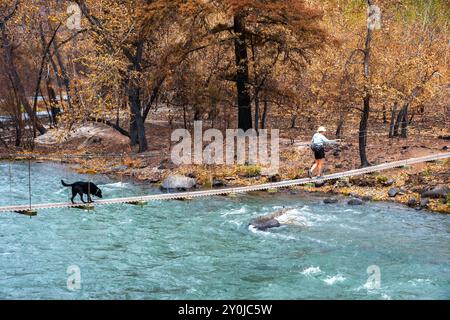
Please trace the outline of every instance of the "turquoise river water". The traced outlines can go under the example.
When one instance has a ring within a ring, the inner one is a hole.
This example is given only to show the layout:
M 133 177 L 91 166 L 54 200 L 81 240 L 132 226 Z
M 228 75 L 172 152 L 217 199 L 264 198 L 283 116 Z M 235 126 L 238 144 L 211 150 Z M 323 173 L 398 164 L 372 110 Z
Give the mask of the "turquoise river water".
M 45 209 L 32 218 L 13 213 L 0 213 L 0 299 L 450 299 L 450 216 L 414 210 L 399 205 L 383 203 L 368 203 L 362 206 L 347 206 L 344 200 L 337 204 L 325 205 L 319 196 L 276 194 L 249 194 L 232 197 L 201 198 L 190 201 L 159 201 L 142 208 L 129 205 L 99 206 L 91 212 L 75 209 Z M 68 189 L 60 186 L 61 177 L 70 182 L 90 179 L 101 187 L 105 198 L 161 192 L 147 186 L 114 181 L 104 176 L 86 176 L 74 173 L 59 165 L 44 163 L 32 163 L 32 202 L 38 203 L 67 201 Z M 28 163 L 0 163 L 0 205 L 28 204 Z M 281 219 L 286 223 L 281 227 L 264 232 L 246 226 L 251 218 L 277 210 L 283 206 L 291 208 Z M 68 281 L 75 273 L 79 269 L 79 287 L 68 287 Z

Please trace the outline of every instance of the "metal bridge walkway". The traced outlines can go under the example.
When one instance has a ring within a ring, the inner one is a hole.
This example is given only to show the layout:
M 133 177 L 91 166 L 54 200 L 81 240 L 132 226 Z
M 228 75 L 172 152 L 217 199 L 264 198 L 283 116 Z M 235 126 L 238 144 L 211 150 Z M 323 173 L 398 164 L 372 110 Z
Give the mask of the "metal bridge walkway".
M 441 160 L 446 158 L 450 158 L 450 152 L 448 152 L 403 160 L 381 164 L 363 168 L 337 173 L 326 175 L 320 178 L 306 178 L 269 183 L 247 186 L 195 191 L 172 193 L 164 193 L 141 196 L 115 198 L 95 201 L 94 205 L 108 205 L 124 203 L 125 204 L 143 204 L 148 201 L 182 199 L 189 199 L 197 197 L 203 197 L 237 193 L 295 186 L 319 181 L 330 180 L 359 175 L 379 171 L 420 163 L 430 161 Z M 91 208 L 80 203 L 74 204 L 67 202 L 62 202 L 58 203 L 45 203 L 41 204 L 4 206 L 0 206 L 0 212 L 16 212 L 31 215 L 35 215 L 37 210 L 45 209 L 66 208 Z

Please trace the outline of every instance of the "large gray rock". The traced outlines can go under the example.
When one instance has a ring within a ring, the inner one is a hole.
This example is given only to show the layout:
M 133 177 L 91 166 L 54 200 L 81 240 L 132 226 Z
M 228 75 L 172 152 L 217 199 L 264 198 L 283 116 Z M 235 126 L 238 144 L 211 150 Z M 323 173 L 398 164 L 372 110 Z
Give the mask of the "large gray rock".
M 192 178 L 179 175 L 172 175 L 165 179 L 162 183 L 161 189 L 190 189 L 196 186 L 196 180 Z
M 263 231 L 270 228 L 280 227 L 281 225 L 279 221 L 276 218 L 286 213 L 288 209 L 283 207 L 283 208 L 271 214 L 257 217 L 253 219 L 249 222 L 249 226 L 252 226 L 257 229 Z
M 428 190 L 424 191 L 421 195 L 422 198 L 442 198 L 446 199 L 449 193 L 449 188 L 445 185 L 438 185 Z
M 276 219 L 271 219 L 271 220 L 259 222 L 257 221 L 252 221 L 251 220 L 250 225 L 259 230 L 263 231 L 270 228 L 280 227 L 280 222 Z
M 399 193 L 399 189 L 397 188 L 393 188 L 389 189 L 388 193 L 389 197 L 394 197 Z
M 383 186 L 390 186 L 394 184 L 395 182 L 395 180 L 393 179 L 389 179 L 381 184 L 385 185 Z

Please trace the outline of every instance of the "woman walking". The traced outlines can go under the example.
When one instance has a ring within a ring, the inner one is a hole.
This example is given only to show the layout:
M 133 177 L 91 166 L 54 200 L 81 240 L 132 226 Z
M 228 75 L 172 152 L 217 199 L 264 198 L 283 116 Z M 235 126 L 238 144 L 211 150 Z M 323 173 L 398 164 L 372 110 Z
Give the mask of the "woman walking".
M 317 131 L 313 136 L 311 142 L 311 148 L 314 152 L 315 162 L 308 172 L 309 178 L 312 178 L 315 170 L 317 169 L 318 175 L 317 173 L 318 178 L 322 176 L 322 171 L 325 160 L 325 144 L 330 143 L 335 143 L 341 140 L 330 140 L 325 137 L 324 134 L 326 131 L 325 127 L 320 126 Z

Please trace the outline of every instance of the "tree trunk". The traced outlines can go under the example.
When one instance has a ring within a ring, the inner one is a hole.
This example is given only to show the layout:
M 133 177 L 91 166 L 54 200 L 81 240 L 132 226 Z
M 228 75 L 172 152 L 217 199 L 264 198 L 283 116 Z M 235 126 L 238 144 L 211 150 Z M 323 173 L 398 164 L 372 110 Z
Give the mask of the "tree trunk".
M 187 107 L 184 103 L 183 106 L 183 119 L 184 129 L 188 130 L 186 129 L 188 129 L 187 120 Z
M 23 127 L 23 123 L 21 115 L 21 106 L 19 98 L 17 94 L 17 91 L 14 85 L 13 79 L 11 78 L 10 74 L 7 74 L 8 78 L 10 82 L 11 86 L 10 91 L 11 89 L 14 94 L 14 105 L 15 105 L 13 110 L 14 116 L 15 138 L 15 145 L 16 147 L 20 147 L 22 143 Z
M 141 91 L 140 80 L 132 76 L 133 72 L 141 72 L 141 64 L 142 58 L 143 42 L 141 41 L 135 44 L 136 48 L 136 51 L 129 67 L 127 86 L 128 86 L 128 97 L 129 101 L 131 118 L 130 119 L 130 132 L 131 145 L 139 145 L 139 152 L 144 152 L 149 148 L 145 134 L 145 128 L 144 119 L 142 115 L 142 105 L 140 97 Z
M 238 103 L 238 128 L 245 131 L 252 128 L 251 106 L 250 104 L 251 100 L 248 87 L 249 78 L 248 69 L 248 58 L 246 42 L 246 38 L 244 22 L 244 18 L 242 14 L 238 13 L 234 15 L 234 30 L 236 38 L 234 41 L 235 50 L 236 70 L 237 101 Z
M 134 88 L 130 88 L 129 100 L 131 111 L 130 129 L 130 133 L 131 145 L 139 145 L 139 152 L 143 152 L 147 150 L 148 146 L 145 134 L 145 129 L 143 119 L 141 113 L 141 104 L 139 94 L 139 89 Z
M 407 112 L 408 105 L 406 104 L 404 104 L 402 108 L 399 112 L 397 116 L 393 131 L 393 136 L 395 137 L 399 136 L 399 129 L 403 130 L 405 119 L 405 115 Z
M 47 83 L 47 88 L 48 96 L 50 104 L 51 116 L 52 122 L 56 127 L 57 123 L 57 116 L 60 112 L 60 108 L 58 108 L 58 102 L 56 96 L 56 94 L 54 90 L 51 86 L 51 85 Z
M 395 102 L 393 107 L 392 109 L 390 122 L 389 131 L 389 138 L 393 138 L 394 136 L 395 117 L 397 110 L 398 104 L 399 103 Z
M 24 108 L 28 115 L 30 119 L 35 119 L 35 115 L 29 101 L 24 87 L 15 65 L 13 49 L 14 45 L 10 41 L 7 35 L 6 27 L 4 23 L 0 23 L 0 30 L 2 38 L 2 42 L 4 55 L 4 64 L 17 93 L 18 99 Z M 37 118 L 35 124 L 37 130 L 42 134 L 46 133 L 46 129 Z
M 345 116 L 344 112 L 340 112 L 338 124 L 337 126 L 335 135 L 337 139 L 342 139 L 343 135 L 343 128 L 345 121 Z
M 259 95 L 258 90 L 255 90 L 255 101 L 254 99 L 255 107 L 255 119 L 254 124 L 255 122 L 255 128 L 257 132 L 259 128 L 259 115 L 260 111 L 259 100 Z
M 361 115 L 359 131 L 359 150 L 361 163 L 361 167 L 365 167 L 370 165 L 367 159 L 366 153 L 368 121 L 370 112 L 370 100 L 371 96 L 370 91 L 370 66 L 371 44 L 373 30 L 368 25 L 366 38 L 365 42 L 364 55 L 364 74 L 365 82 L 364 86 L 363 111 Z M 370 7 L 372 4 L 372 0 L 367 0 L 367 3 Z
M 365 167 L 370 165 L 370 163 L 368 162 L 366 154 L 367 136 L 368 121 L 370 112 L 370 95 L 366 95 L 364 98 L 364 108 L 361 117 L 359 129 L 359 151 L 360 155 L 361 167 Z
M 40 28 L 40 33 L 43 49 L 40 66 L 37 79 L 35 90 L 33 105 L 33 115 L 34 113 L 33 122 L 33 138 L 36 138 L 37 120 L 37 103 L 39 92 L 41 91 L 40 86 L 42 78 L 43 72 L 48 56 L 50 47 L 53 42 L 60 27 L 61 22 L 54 31 L 52 36 L 48 43 L 46 43 L 44 32 L 41 23 Z M 34 147 L 34 142 L 33 145 Z
M 67 103 L 68 103 L 70 109 L 72 109 L 71 96 L 70 85 L 70 81 L 68 73 L 64 65 L 64 63 L 58 49 L 57 40 L 55 39 L 53 43 L 53 47 L 54 51 L 59 67 L 61 71 L 61 75 L 62 81 L 66 90 L 67 99 Z M 60 100 L 62 101 L 64 97 L 60 96 Z M 56 74 L 56 69 L 55 72 Z
M 15 126 L 15 145 L 16 147 L 20 147 L 22 139 L 22 132 L 21 128 L 20 121 L 19 119 L 16 119 Z
M 408 119 L 408 109 L 409 105 L 405 103 L 403 115 L 402 117 L 401 128 L 401 138 L 407 138 Z
M 295 113 L 292 117 L 290 127 L 292 129 L 294 129 L 296 126 L 297 115 Z
M 268 104 L 267 99 L 264 99 L 264 106 L 262 115 L 261 120 L 261 129 L 265 129 L 266 128 L 266 124 L 268 112 Z

